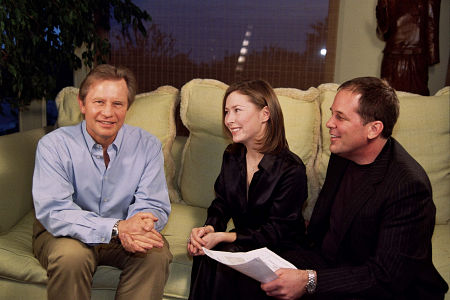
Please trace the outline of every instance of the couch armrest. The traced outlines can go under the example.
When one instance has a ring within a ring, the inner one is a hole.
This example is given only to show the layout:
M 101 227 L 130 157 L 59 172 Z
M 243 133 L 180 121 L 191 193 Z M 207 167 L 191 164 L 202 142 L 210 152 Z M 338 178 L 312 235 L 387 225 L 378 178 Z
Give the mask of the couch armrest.
M 44 135 L 52 129 L 48 128 L 39 128 L 31 130 L 3 136 L 0 136 L 0 229 L 0 233 L 7 231 L 23 217 L 28 212 L 33 208 L 31 190 L 34 167 L 35 152 L 38 140 Z

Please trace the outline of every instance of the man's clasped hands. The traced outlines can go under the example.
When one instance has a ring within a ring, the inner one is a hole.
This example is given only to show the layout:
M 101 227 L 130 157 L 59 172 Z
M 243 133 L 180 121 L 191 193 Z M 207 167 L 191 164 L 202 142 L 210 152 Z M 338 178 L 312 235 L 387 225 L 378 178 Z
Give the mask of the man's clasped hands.
M 120 221 L 118 225 L 119 234 L 119 238 L 123 247 L 128 251 L 134 253 L 139 252 L 144 253 L 153 248 L 162 248 L 164 244 L 162 236 L 154 227 L 154 223 L 158 221 L 158 218 L 151 213 L 147 212 L 139 212 L 128 219 Z

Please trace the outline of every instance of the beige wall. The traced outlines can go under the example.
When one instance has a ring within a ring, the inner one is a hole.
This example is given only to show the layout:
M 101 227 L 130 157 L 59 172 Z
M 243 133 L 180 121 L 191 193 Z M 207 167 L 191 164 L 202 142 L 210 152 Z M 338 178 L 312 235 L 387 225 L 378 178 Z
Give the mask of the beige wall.
M 376 22 L 375 9 L 377 0 L 340 0 L 340 6 L 335 71 L 334 82 L 341 83 L 349 79 L 360 76 L 379 76 L 384 42 L 378 39 L 376 35 Z M 440 63 L 429 68 L 429 84 L 430 92 L 433 94 L 445 85 L 445 81 L 449 56 L 449 43 L 450 39 L 449 26 L 449 21 L 450 1 L 446 0 L 441 0 L 440 31 Z
M 430 93 L 433 94 L 444 86 L 447 74 L 449 56 L 450 54 L 450 0 L 441 0 L 440 21 L 439 31 L 440 43 L 440 63 L 430 67 L 429 72 L 429 85 Z

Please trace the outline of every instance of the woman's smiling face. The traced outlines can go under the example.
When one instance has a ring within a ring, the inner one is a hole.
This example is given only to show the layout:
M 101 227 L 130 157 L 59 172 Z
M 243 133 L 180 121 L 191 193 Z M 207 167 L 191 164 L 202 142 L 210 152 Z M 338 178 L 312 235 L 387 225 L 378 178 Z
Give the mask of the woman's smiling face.
M 269 118 L 269 113 L 267 107 L 261 109 L 252 102 L 249 96 L 241 94 L 237 91 L 233 91 L 226 99 L 225 112 L 225 120 L 224 118 L 225 125 L 231 133 L 232 137 L 234 143 L 242 143 L 249 149 L 257 149 L 257 144 L 265 135 L 267 128 L 267 121 Z

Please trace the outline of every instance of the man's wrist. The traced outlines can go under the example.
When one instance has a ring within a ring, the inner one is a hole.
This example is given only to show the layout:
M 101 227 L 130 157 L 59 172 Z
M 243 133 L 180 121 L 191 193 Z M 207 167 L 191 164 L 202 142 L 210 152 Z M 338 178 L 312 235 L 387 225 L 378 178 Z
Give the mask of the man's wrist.
M 306 270 L 308 278 L 308 279 L 307 283 L 305 287 L 307 295 L 308 294 L 312 294 L 316 291 L 317 283 L 317 275 L 316 271 L 312 270 Z
M 123 220 L 118 220 L 114 225 L 112 229 L 112 232 L 111 239 L 117 239 L 119 235 L 119 223 Z

